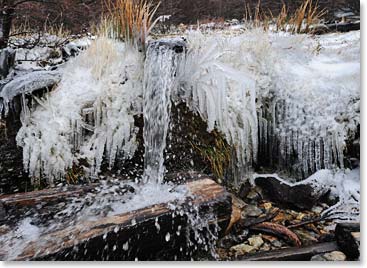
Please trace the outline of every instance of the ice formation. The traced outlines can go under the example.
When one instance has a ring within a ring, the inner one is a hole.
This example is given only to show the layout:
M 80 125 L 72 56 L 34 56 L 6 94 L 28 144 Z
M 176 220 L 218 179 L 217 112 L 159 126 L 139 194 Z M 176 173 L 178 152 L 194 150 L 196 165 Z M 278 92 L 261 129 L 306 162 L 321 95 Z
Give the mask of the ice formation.
M 178 79 L 180 88 L 178 92 L 178 97 L 185 100 L 190 109 L 198 113 L 208 123 L 208 131 L 212 131 L 215 127 L 224 134 L 228 142 L 235 146 L 237 164 L 240 169 L 248 167 L 253 159 L 256 159 L 257 151 L 257 121 L 255 101 L 256 96 L 254 76 L 251 74 L 247 65 L 243 64 L 234 65 L 233 63 L 242 62 L 244 54 L 239 59 L 233 52 L 241 48 L 237 46 L 232 50 L 234 45 L 231 38 L 223 38 L 212 36 L 205 36 L 200 33 L 193 33 L 188 36 L 188 50 L 184 62 L 179 66 Z
M 70 61 L 65 68 L 59 86 L 42 100 L 37 101 L 41 104 L 35 109 L 30 111 L 25 107 L 22 117 L 22 127 L 17 136 L 17 144 L 23 147 L 24 165 L 32 177 L 46 176 L 51 184 L 54 179 L 64 176 L 66 171 L 81 159 L 87 160 L 91 168 L 89 172 L 93 175 L 98 173 L 105 151 L 108 158 L 109 164 L 113 165 L 116 155 L 120 153 L 127 158 L 131 157 L 136 149 L 135 136 L 136 131 L 133 116 L 141 111 L 141 103 L 139 99 L 142 93 L 142 54 L 116 41 L 100 38 L 94 42 L 88 50 L 78 57 Z
M 238 170 L 248 170 L 253 162 L 266 160 L 269 164 L 276 163 L 280 169 L 291 169 L 303 178 L 321 169 L 343 168 L 346 143 L 357 131 L 359 123 L 360 68 L 359 64 L 360 44 L 359 31 L 345 34 L 330 34 L 317 37 L 266 32 L 254 29 L 240 34 L 221 35 L 210 33 L 190 32 L 187 36 L 187 49 L 181 59 L 167 46 L 153 45 L 148 48 L 145 63 L 142 54 L 113 40 L 99 39 L 84 53 L 67 64 L 59 87 L 33 111 L 24 111 L 23 126 L 18 135 L 18 144 L 24 147 L 24 163 L 34 177 L 43 174 L 51 178 L 64 176 L 66 170 L 80 159 L 88 159 L 92 174 L 98 174 L 104 153 L 112 168 L 117 154 L 121 153 L 127 158 L 132 156 L 136 150 L 135 138 L 134 115 L 143 113 L 145 124 L 144 132 L 145 144 L 145 178 L 155 177 L 159 180 L 164 175 L 163 154 L 168 129 L 171 100 L 176 103 L 184 101 L 192 111 L 196 112 L 208 123 L 208 132 L 215 128 L 222 132 L 235 151 L 235 165 Z M 233 177 L 241 181 L 244 173 Z M 262 157 L 257 159 L 258 150 Z
M 59 82 L 61 78 L 61 74 L 56 71 L 38 71 L 34 72 L 31 72 L 27 74 L 16 77 L 4 86 L 0 91 L 0 117 L 4 109 L 4 113 L 6 116 L 9 110 L 9 105 L 12 101 L 15 96 L 27 94 L 32 94 L 32 92 L 39 89 L 48 88 L 53 86 Z

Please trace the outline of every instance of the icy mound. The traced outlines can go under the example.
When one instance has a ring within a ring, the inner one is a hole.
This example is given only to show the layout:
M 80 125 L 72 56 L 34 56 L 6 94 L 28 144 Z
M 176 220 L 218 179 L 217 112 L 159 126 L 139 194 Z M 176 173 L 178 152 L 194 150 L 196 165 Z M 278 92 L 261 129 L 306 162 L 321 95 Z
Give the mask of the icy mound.
M 44 99 L 39 101 L 40 105 L 33 111 L 29 111 L 25 105 L 22 118 L 22 127 L 17 136 L 17 144 L 23 147 L 24 166 L 33 177 L 47 176 L 52 184 L 54 179 L 64 176 L 66 171 L 81 159 L 86 160 L 92 168 L 88 171 L 95 175 L 99 170 L 105 149 L 110 162 L 112 166 L 117 153 L 122 153 L 127 158 L 133 155 L 136 147 L 135 142 L 135 129 L 133 116 L 141 111 L 141 101 L 137 101 L 142 93 L 141 77 L 143 68 L 141 54 L 117 42 L 108 39 L 100 38 L 93 43 L 89 49 L 78 57 L 67 63 L 59 86 Z

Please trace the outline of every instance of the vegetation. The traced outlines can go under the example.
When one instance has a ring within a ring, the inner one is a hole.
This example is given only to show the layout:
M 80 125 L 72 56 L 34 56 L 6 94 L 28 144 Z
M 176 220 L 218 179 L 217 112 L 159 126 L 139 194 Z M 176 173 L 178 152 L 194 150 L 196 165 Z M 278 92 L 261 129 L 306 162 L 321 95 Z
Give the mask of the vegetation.
M 207 161 L 214 176 L 219 180 L 223 178 L 225 174 L 225 170 L 229 167 L 232 157 L 232 153 L 231 146 L 227 142 L 221 133 L 215 130 L 210 133 L 213 139 L 209 141 L 203 141 L 202 143 L 198 144 L 191 143 L 192 147 L 200 154 L 205 161 Z
M 137 3 L 133 0 L 118 0 L 114 1 L 110 0 L 106 0 L 105 2 L 107 13 L 102 19 L 101 32 L 108 36 L 119 39 L 132 44 L 145 47 L 144 46 L 147 36 L 155 24 L 157 20 L 153 21 L 153 18 L 160 4 L 153 4 L 152 2 L 144 0 Z
M 259 0 L 256 6 L 253 10 L 248 3 L 245 7 L 244 20 L 250 25 L 254 27 L 262 27 L 266 30 L 268 30 L 271 23 L 276 25 L 276 30 L 287 31 L 294 33 L 309 33 L 313 31 L 310 26 L 319 22 L 320 22 L 321 18 L 326 15 L 326 10 L 320 8 L 318 1 L 310 0 L 303 0 L 298 8 L 291 14 L 290 9 L 283 1 L 282 7 L 277 17 L 275 17 L 270 9 L 263 8 L 261 0 Z

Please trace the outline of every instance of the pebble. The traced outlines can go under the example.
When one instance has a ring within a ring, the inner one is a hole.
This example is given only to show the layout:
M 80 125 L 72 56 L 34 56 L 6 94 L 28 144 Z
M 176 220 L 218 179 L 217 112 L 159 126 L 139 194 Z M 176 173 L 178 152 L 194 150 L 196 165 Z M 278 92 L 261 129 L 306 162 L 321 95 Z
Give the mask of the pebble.
M 264 213 L 263 212 L 261 209 L 256 206 L 252 205 L 247 205 L 242 212 L 241 215 L 242 218 L 251 217 L 257 217 Z
M 231 251 L 235 252 L 235 254 L 240 255 L 242 255 L 256 251 L 256 248 L 252 246 L 245 244 L 239 244 L 241 245 L 237 245 L 230 248 Z
M 320 254 L 316 255 L 311 258 L 311 261 L 345 261 L 346 259 L 346 255 L 342 252 L 338 251 L 334 251 L 329 253 L 324 254 Z
M 252 237 L 248 239 L 249 244 L 255 248 L 258 249 L 264 244 L 263 238 L 262 240 L 261 236 L 252 236 Z

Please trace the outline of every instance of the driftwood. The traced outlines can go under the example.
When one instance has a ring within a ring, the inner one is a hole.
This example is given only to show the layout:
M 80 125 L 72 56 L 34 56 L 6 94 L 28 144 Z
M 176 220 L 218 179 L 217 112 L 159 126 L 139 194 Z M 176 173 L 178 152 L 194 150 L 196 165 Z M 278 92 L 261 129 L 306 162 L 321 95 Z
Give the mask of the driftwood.
M 322 254 L 338 250 L 338 246 L 337 246 L 336 242 L 329 242 L 317 244 L 310 246 L 298 248 L 299 247 L 293 248 L 289 248 L 271 251 L 266 252 L 262 252 L 243 256 L 239 259 L 235 260 L 248 261 L 310 261 L 311 257 L 318 254 Z
M 339 247 L 348 258 L 350 260 L 355 260 L 359 258 L 360 254 L 360 224 L 358 223 L 338 223 L 335 229 L 335 236 Z
M 188 247 L 185 233 L 188 229 L 186 215 L 174 214 L 174 210 L 167 204 L 163 203 L 119 215 L 106 217 L 96 221 L 86 221 L 81 224 L 69 226 L 53 232 L 41 235 L 37 241 L 29 242 L 15 260 L 136 260 L 173 260 L 175 256 L 179 259 L 188 259 L 194 251 L 194 246 Z M 220 231 L 219 235 L 223 234 L 230 220 L 232 207 L 231 196 L 225 189 L 207 177 L 199 180 L 188 182 L 187 186 L 194 198 L 187 197 L 186 203 L 186 210 L 193 205 L 198 205 L 201 217 L 213 216 L 209 222 L 210 227 L 218 225 Z M 59 193 L 55 190 L 42 191 L 20 195 L 8 196 L 2 201 L 6 204 L 29 206 L 38 200 L 56 200 L 68 194 L 79 195 L 85 190 L 74 189 L 73 191 Z M 178 226 L 182 226 L 181 232 L 177 235 Z M 157 232 L 157 222 L 160 227 Z

